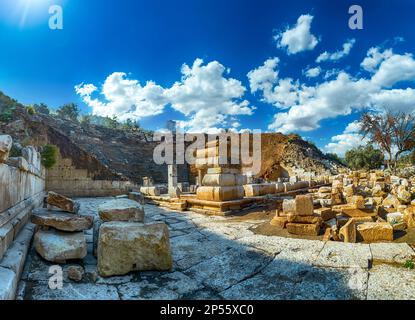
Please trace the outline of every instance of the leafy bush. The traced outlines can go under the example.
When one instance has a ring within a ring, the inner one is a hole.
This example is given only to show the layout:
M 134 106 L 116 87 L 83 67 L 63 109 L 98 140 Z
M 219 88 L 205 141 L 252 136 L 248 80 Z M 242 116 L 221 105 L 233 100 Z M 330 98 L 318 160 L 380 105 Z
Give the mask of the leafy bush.
M 4 106 L 1 110 L 0 108 L 0 122 L 8 123 L 9 122 L 13 119 L 13 113 L 15 109 L 15 106 L 13 105 L 9 105 L 5 107 Z
M 407 260 L 404 264 L 403 266 L 408 269 L 414 269 L 415 267 L 415 262 L 412 260 Z
M 64 105 L 57 110 L 57 115 L 62 118 L 68 120 L 70 120 L 76 122 L 78 121 L 79 111 L 79 109 L 77 105 L 73 103 L 69 103 Z
M 384 162 L 384 154 L 380 150 L 372 148 L 374 146 L 368 144 L 364 147 L 362 146 L 352 149 L 346 152 L 345 157 L 346 164 L 351 168 L 355 170 L 363 169 L 367 170 L 380 168 Z
M 41 155 L 41 161 L 43 166 L 48 169 L 52 168 L 56 163 L 57 161 L 57 157 L 58 149 L 55 145 L 47 144 L 42 148 Z
M 341 164 L 345 164 L 345 161 L 335 153 L 326 153 L 325 156 L 329 159 L 333 161 Z
M 36 113 L 36 110 L 34 106 L 28 106 L 27 109 L 28 114 L 33 115 L 37 114 Z
M 39 103 L 41 104 L 36 104 L 32 106 L 35 108 L 35 109 L 37 113 L 46 114 L 50 114 L 50 111 L 47 105 L 43 103 Z

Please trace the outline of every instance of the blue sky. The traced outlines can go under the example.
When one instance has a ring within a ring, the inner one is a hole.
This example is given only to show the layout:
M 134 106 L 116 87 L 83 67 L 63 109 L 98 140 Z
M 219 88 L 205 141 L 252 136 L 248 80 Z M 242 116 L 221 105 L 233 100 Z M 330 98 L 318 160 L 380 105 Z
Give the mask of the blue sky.
M 135 116 L 146 129 L 162 128 L 168 119 L 180 120 L 185 127 L 193 130 L 212 128 L 259 129 L 267 131 L 297 132 L 326 151 L 341 152 L 362 141 L 354 129 L 354 122 L 365 107 L 376 110 L 385 105 L 395 108 L 408 108 L 415 100 L 413 60 L 410 54 L 415 53 L 414 29 L 415 1 L 329 1 L 201 0 L 149 1 L 131 0 L 116 1 L 94 0 L 0 0 L 0 90 L 24 103 L 43 102 L 54 108 L 68 102 L 76 102 L 85 111 L 106 115 L 118 114 L 119 118 Z M 57 3 L 63 7 L 64 30 L 50 30 L 48 7 Z M 348 9 L 354 3 L 363 7 L 364 30 L 350 30 Z M 316 62 L 317 57 L 325 51 L 332 59 Z M 310 68 L 320 75 L 311 78 L 304 74 Z M 283 34 L 299 26 L 310 28 L 296 32 Z M 271 67 L 261 68 L 267 60 L 276 62 Z M 352 43 L 350 50 L 342 51 L 345 43 Z M 368 56 L 367 65 L 361 65 Z

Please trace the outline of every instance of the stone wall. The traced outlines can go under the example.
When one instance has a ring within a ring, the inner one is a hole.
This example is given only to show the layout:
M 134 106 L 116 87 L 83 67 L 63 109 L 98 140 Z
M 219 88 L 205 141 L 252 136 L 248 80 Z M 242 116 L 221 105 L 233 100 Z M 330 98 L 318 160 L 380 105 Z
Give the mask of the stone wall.
M 0 163 L 0 300 L 9 299 L 14 299 L 18 281 L 20 277 L 28 250 L 33 232 L 33 228 L 31 224 L 27 224 L 33 208 L 41 205 L 43 201 L 45 185 L 45 170 L 41 166 L 41 160 L 40 155 L 34 147 L 27 147 L 22 149 L 22 157 L 15 157 L 9 158 L 9 153 L 12 141 L 10 136 L 0 136 L 0 152 L 2 155 Z M 8 140 L 7 144 L 3 143 Z
M 117 181 L 93 179 L 93 178 L 87 169 L 80 169 L 75 166 L 71 158 L 64 158 L 59 154 L 57 163 L 52 168 L 47 170 L 46 177 L 46 191 L 52 191 L 71 197 L 87 197 L 114 196 L 124 194 L 131 190 L 133 188 L 138 188 L 135 184 L 129 181 L 117 180 Z

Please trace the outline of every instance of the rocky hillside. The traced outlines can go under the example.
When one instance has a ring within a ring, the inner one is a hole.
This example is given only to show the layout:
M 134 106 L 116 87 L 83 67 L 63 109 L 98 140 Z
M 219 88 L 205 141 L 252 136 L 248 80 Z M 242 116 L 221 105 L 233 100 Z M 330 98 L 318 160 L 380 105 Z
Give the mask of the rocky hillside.
M 145 131 L 131 132 L 94 125 L 81 125 L 72 121 L 62 119 L 56 116 L 38 113 L 32 115 L 26 107 L 6 96 L 0 92 L 0 115 L 8 115 L 0 118 L 0 132 L 12 135 L 15 141 L 23 145 L 31 144 L 40 146 L 49 143 L 57 145 L 64 158 L 71 158 L 76 167 L 82 169 L 87 169 L 94 179 L 129 180 L 141 184 L 143 176 L 152 176 L 155 182 L 161 183 L 167 181 L 167 168 L 153 163 L 153 151 L 158 142 L 152 142 L 152 134 Z M 323 153 L 313 145 L 293 135 L 288 136 L 277 133 L 262 134 L 262 167 L 259 176 L 267 180 L 275 180 L 279 177 L 301 174 L 305 171 L 319 174 L 336 171 L 338 164 L 334 163 L 325 157 Z M 185 166 L 180 166 L 179 171 L 179 181 L 187 181 L 194 182 L 194 173 Z

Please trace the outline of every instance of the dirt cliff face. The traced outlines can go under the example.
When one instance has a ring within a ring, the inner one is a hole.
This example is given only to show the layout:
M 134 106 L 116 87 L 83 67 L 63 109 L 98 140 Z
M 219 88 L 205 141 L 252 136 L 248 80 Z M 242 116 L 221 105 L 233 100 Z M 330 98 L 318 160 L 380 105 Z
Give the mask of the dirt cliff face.
M 129 180 L 141 185 L 143 176 L 151 176 L 156 183 L 167 183 L 167 166 L 154 164 L 153 157 L 153 151 L 159 142 L 154 142 L 152 133 L 143 131 L 131 132 L 94 125 L 83 125 L 51 115 L 39 114 L 29 115 L 27 108 L 6 96 L 0 93 L 0 111 L 4 110 L 5 106 L 13 104 L 14 108 L 11 119 L 5 123 L 0 123 L 0 132 L 12 135 L 15 140 L 25 145 L 31 144 L 40 146 L 49 143 L 57 145 L 63 158 L 70 158 L 77 169 L 87 169 L 89 174 L 93 179 L 114 180 Z M 273 182 L 280 177 L 287 177 L 295 175 L 300 175 L 305 172 L 313 172 L 318 175 L 336 171 L 339 165 L 329 160 L 318 148 L 295 135 L 285 135 L 278 133 L 263 133 L 261 137 L 261 156 L 262 160 L 260 173 L 256 176 Z M 184 165 L 178 167 L 179 181 L 188 181 L 193 184 L 198 173 L 194 168 Z

